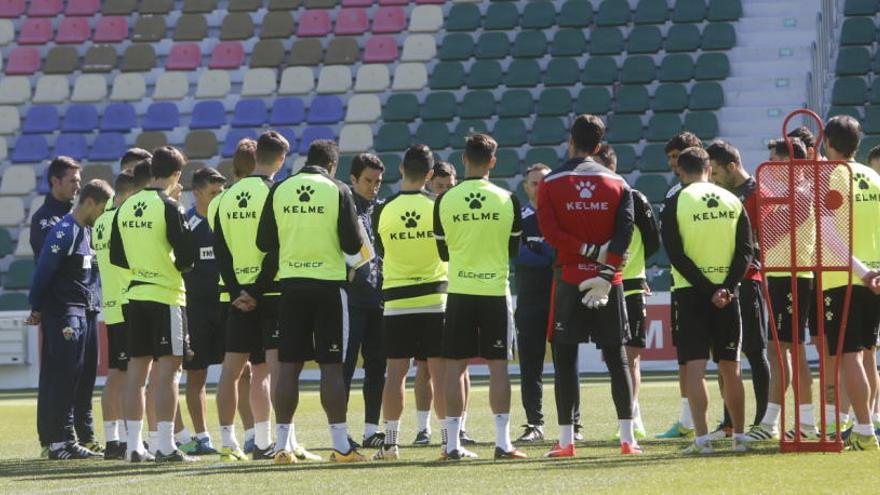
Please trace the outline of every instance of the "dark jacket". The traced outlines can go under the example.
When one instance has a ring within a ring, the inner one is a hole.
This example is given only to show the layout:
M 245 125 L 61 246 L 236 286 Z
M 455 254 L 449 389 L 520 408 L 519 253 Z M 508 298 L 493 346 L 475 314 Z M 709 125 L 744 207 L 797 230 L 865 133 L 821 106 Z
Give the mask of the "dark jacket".
M 48 233 L 60 220 L 72 210 L 73 202 L 63 202 L 55 199 L 51 193 L 46 195 L 46 198 L 42 206 L 33 214 L 30 227 L 30 244 L 36 261 L 39 256 Z
M 377 254 L 373 260 L 356 270 L 354 278 L 348 285 L 348 305 L 354 307 L 368 309 L 382 308 L 384 304 L 381 291 L 382 284 L 381 259 Z M 372 215 L 373 209 L 377 202 L 366 199 L 353 191 L 353 196 L 357 211 L 358 217 L 364 226 L 369 238 L 369 242 L 374 243 L 375 237 L 372 222 Z
M 550 302 L 550 292 L 553 274 L 552 267 L 555 257 L 555 251 L 546 241 L 541 232 L 536 211 L 531 204 L 527 204 L 521 208 L 522 220 L 522 231 L 521 242 L 518 255 L 514 260 L 516 271 L 517 304 L 549 306 Z

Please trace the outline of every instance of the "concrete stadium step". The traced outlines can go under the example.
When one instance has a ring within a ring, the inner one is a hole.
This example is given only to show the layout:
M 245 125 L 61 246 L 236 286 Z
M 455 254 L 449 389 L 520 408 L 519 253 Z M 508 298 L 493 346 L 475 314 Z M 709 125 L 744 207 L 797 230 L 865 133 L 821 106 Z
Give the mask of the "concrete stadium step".
M 801 46 L 803 47 L 810 46 L 816 38 L 816 34 L 815 29 L 786 29 L 772 32 L 761 32 L 747 33 L 737 39 L 736 47 L 755 47 L 768 48 Z
M 810 47 L 792 45 L 787 46 L 771 47 L 737 47 L 733 49 L 728 53 L 728 57 L 732 63 L 739 62 L 753 62 L 774 61 L 797 60 L 810 60 L 812 52 Z

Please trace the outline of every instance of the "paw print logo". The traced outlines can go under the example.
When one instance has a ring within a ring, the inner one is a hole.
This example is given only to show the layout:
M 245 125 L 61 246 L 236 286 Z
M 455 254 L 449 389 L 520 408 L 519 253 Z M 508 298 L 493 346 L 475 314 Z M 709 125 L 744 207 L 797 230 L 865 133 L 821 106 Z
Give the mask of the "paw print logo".
M 134 206 L 134 213 L 135 217 L 139 217 L 143 216 L 144 211 L 147 207 L 147 206 L 143 201 L 136 203 Z
M 575 187 L 581 199 L 587 199 L 591 198 L 596 188 L 596 184 L 586 181 L 575 184 Z
M 52 245 L 51 245 L 50 249 L 53 254 L 58 254 L 59 250 L 60 252 L 60 247 L 58 244 L 54 244 Z
M 310 202 L 311 198 L 315 191 L 310 185 L 304 185 L 299 187 L 296 191 L 298 195 L 299 201 L 306 202 Z
M 716 193 L 708 193 L 701 198 L 706 204 L 707 208 L 715 208 L 719 206 L 719 202 L 720 198 Z
M 401 220 L 405 221 L 405 227 L 412 229 L 418 227 L 418 221 L 422 217 L 414 211 L 408 211 L 403 215 L 401 216 Z
M 60 230 L 57 232 L 56 233 L 56 238 L 58 239 L 62 239 L 65 235 L 64 231 Z
M 857 173 L 853 175 L 853 179 L 857 184 L 859 189 L 866 190 L 870 188 L 867 177 L 862 173 Z
M 237 204 L 239 208 L 246 208 L 251 197 L 250 192 L 244 191 L 240 193 L 234 198 L 239 202 Z
M 472 192 L 465 197 L 465 201 L 468 202 L 470 209 L 482 209 L 482 204 L 486 199 L 485 195 L 477 192 Z
M 96 236 L 98 240 L 103 240 L 104 230 L 104 225 L 102 224 L 96 228 Z

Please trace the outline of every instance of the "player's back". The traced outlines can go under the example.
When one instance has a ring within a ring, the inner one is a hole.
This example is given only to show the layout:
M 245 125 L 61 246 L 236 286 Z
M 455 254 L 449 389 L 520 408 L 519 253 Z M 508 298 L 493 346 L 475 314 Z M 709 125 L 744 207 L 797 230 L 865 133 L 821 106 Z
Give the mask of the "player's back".
M 852 177 L 851 193 L 852 199 L 852 255 L 871 269 L 880 269 L 880 175 L 874 170 L 858 162 L 850 162 Z M 849 276 L 842 272 L 828 272 L 823 277 L 823 287 L 827 289 L 847 285 Z M 831 179 L 833 189 L 835 180 L 847 174 L 835 172 Z M 853 277 L 853 285 L 864 285 L 858 277 Z M 828 244 L 830 239 L 827 235 L 824 242 Z M 833 246 L 825 251 L 833 252 Z M 839 223 L 838 230 L 842 227 Z
M 264 204 L 269 194 L 269 179 L 264 176 L 250 176 L 240 180 L 230 187 L 219 199 L 215 219 L 215 230 L 218 223 L 231 255 L 238 283 L 243 284 L 255 283 L 260 272 L 264 254 L 255 247 L 255 241 Z
M 102 294 L 104 319 L 107 324 L 113 324 L 125 321 L 121 311 L 124 303 L 124 295 L 129 283 L 129 272 L 121 268 L 111 264 L 109 252 L 110 239 L 113 227 L 113 221 L 116 211 L 115 207 L 107 210 L 95 221 L 93 228 L 92 242 L 95 252 L 100 274 Z

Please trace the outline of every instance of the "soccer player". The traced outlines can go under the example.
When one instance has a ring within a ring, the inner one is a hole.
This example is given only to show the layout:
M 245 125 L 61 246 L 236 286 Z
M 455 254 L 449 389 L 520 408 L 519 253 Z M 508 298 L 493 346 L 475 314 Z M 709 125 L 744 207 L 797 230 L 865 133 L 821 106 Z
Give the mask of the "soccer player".
M 649 201 L 640 191 L 632 189 L 635 228 L 627 252 L 627 261 L 622 270 L 623 285 L 630 336 L 624 344 L 632 383 L 633 397 L 632 411 L 634 435 L 636 440 L 644 439 L 647 435 L 641 415 L 638 394 L 641 383 L 640 361 L 642 352 L 646 345 L 646 295 L 651 293 L 647 283 L 645 269 L 646 262 L 660 247 L 659 226 Z M 602 144 L 593 159 L 616 173 L 617 167 L 617 155 L 610 145 Z M 614 439 L 620 438 L 618 432 Z
M 527 169 L 524 180 L 524 188 L 529 201 L 521 210 L 523 233 L 518 255 L 514 262 L 516 267 L 517 301 L 515 316 L 520 367 L 521 397 L 527 420 L 523 434 L 515 441 L 526 443 L 544 441 L 543 394 L 543 373 L 547 334 L 547 324 L 550 314 L 550 296 L 553 277 L 552 265 L 555 258 L 555 251 L 543 238 L 537 216 L 537 188 L 551 169 L 548 165 L 537 163 Z
M 691 415 L 691 410 L 687 396 L 686 375 L 686 364 L 678 354 L 678 370 L 679 388 L 681 400 L 679 419 L 667 431 L 656 436 L 661 439 L 691 437 L 694 433 L 694 421 Z M 677 163 L 679 155 L 686 149 L 690 147 L 702 147 L 702 142 L 697 136 L 690 132 L 685 131 L 673 137 L 665 146 L 665 151 L 670 169 L 680 181 L 679 169 Z M 670 316 L 673 345 L 677 347 L 678 328 L 676 314 L 672 309 Z M 675 195 L 682 187 L 682 182 L 678 182 L 669 189 L 666 195 L 667 199 Z M 675 308 L 675 280 L 673 277 L 670 295 L 671 308 Z
M 760 260 L 756 252 L 744 279 L 740 284 L 739 301 L 742 330 L 742 349 L 750 364 L 756 408 L 753 425 L 758 425 L 766 413 L 770 383 L 770 366 L 767 356 L 767 310 L 761 286 Z M 757 218 L 757 183 L 748 173 L 742 165 L 739 151 L 729 143 L 717 139 L 706 148 L 710 160 L 712 182 L 724 188 L 738 197 L 742 203 L 750 219 Z M 715 434 L 716 439 L 725 438 L 732 425 L 729 413 L 725 408 L 724 419 Z M 757 224 L 753 223 L 753 239 L 757 238 L 755 229 Z
M 330 458 L 331 462 L 358 462 L 367 460 L 350 444 L 346 420 L 347 404 L 342 364 L 346 355 L 349 326 L 346 285 L 347 277 L 346 255 L 363 255 L 366 240 L 361 237 L 356 207 L 349 187 L 333 178 L 338 162 L 338 147 L 334 141 L 316 140 L 310 144 L 305 166 L 296 174 L 274 185 L 264 206 L 255 243 L 262 252 L 279 252 L 278 271 L 281 281 L 281 298 L 279 310 L 279 327 L 281 335 L 278 354 L 280 369 L 275 396 L 278 451 L 274 461 L 279 464 L 292 463 L 295 459 L 287 448 L 287 437 L 299 399 L 299 377 L 305 361 L 315 360 L 319 365 L 321 374 L 321 402 L 328 419 L 333 448 Z
M 140 163 L 150 160 L 152 156 L 150 152 L 141 148 L 133 147 L 135 148 L 129 148 L 120 160 L 120 167 L 121 171 L 131 170 Z
M 434 159 L 431 150 L 425 145 L 418 144 L 410 147 L 405 154 L 401 167 L 403 177 L 400 192 L 376 207 L 373 213 L 373 221 L 377 254 L 383 258 L 383 274 L 382 289 L 386 299 L 383 321 L 383 329 L 388 375 L 383 395 L 383 410 L 385 422 L 384 444 L 373 457 L 374 460 L 396 460 L 399 456 L 398 442 L 400 419 L 403 411 L 405 383 L 412 357 L 426 361 L 432 376 L 442 377 L 445 372 L 442 350 L 442 338 L 447 284 L 447 266 L 440 258 L 434 239 L 433 216 L 435 197 L 423 189 L 433 173 Z M 435 405 L 438 418 L 445 419 L 445 400 L 443 387 L 437 386 L 435 393 Z M 443 429 L 442 433 L 445 440 L 447 430 Z
M 378 428 L 385 377 L 386 364 L 383 349 L 382 331 L 383 305 L 381 288 L 382 280 L 382 269 L 381 258 L 375 257 L 369 262 L 356 269 L 349 269 L 348 299 L 350 331 L 347 352 L 344 364 L 344 374 L 347 398 L 350 394 L 351 382 L 357 363 L 359 353 L 363 358 L 362 366 L 364 372 L 363 387 L 365 430 L 363 436 L 363 446 L 377 448 L 383 445 L 384 435 Z M 377 197 L 385 169 L 380 159 L 375 154 L 363 153 L 355 156 L 352 162 L 350 175 L 351 187 L 359 219 L 369 237 L 373 238 L 375 227 L 372 223 L 372 213 L 377 204 Z
M 427 184 L 427 189 L 434 194 L 439 196 L 457 184 L 457 177 L 455 168 L 450 162 L 439 160 L 434 163 L 433 174 Z
M 488 177 L 496 162 L 497 142 L 488 135 L 476 134 L 467 137 L 464 154 L 466 180 L 437 198 L 434 210 L 434 231 L 440 258 L 449 261 L 449 284 L 443 336 L 442 354 L 447 366 L 445 377 L 447 440 L 447 460 L 459 460 L 466 457 L 461 452 L 461 417 L 465 400 L 463 382 L 468 359 L 481 357 L 487 360 L 490 373 L 490 404 L 495 420 L 496 440 L 495 459 L 521 459 L 527 456 L 512 446 L 509 433 L 510 383 L 507 366 L 511 355 L 513 324 L 508 283 L 509 260 L 518 254 L 521 232 L 521 210 L 515 195 L 489 182 Z
M 821 153 L 820 150 L 816 149 L 816 140 L 814 135 L 810 129 L 804 126 L 802 126 L 788 133 L 788 138 L 796 138 L 800 139 L 806 148 L 806 157 L 811 158 L 815 155 L 818 159 L 823 160 L 824 158 Z
M 741 329 L 737 288 L 751 262 L 753 251 L 751 226 L 742 204 L 736 196 L 720 187 L 707 182 L 711 173 L 708 154 L 701 148 L 694 147 L 681 152 L 677 164 L 683 188 L 666 200 L 661 215 L 662 240 L 671 261 L 676 290 L 675 306 L 678 328 L 678 352 L 687 364 L 687 394 L 695 425 L 696 441 L 683 452 L 690 454 L 709 454 L 714 452 L 708 428 L 708 393 L 705 380 L 705 370 L 710 354 L 718 365 L 723 391 L 722 395 L 732 418 L 734 451 L 742 452 L 748 449 L 744 441 L 744 393 L 739 364 Z
M 271 419 L 271 375 L 277 372 L 279 334 L 278 321 L 277 251 L 270 251 L 266 254 L 255 249 L 253 244 L 273 178 L 283 165 L 289 148 L 287 140 L 276 131 L 267 131 L 260 136 L 257 142 L 255 169 L 250 176 L 236 182 L 220 199 L 214 222 L 214 251 L 220 272 L 232 299 L 227 315 L 226 338 L 226 349 L 217 396 L 222 438 L 220 453 L 222 460 L 233 461 L 245 459 L 235 436 L 234 421 L 238 398 L 236 392 L 242 371 L 250 357 L 252 374 L 250 402 L 255 422 L 255 448 L 252 454 L 253 460 L 272 459 L 276 447 L 272 444 Z
M 621 453 L 625 455 L 642 453 L 633 433 L 632 410 L 632 385 L 623 344 L 629 336 L 622 283 L 621 268 L 634 231 L 632 194 L 624 179 L 612 173 L 590 157 L 598 152 L 606 128 L 601 119 L 593 115 L 583 114 L 577 117 L 571 127 L 568 146 L 569 159 L 548 175 L 538 188 L 538 216 L 544 237 L 557 251 L 554 300 L 552 345 L 554 353 L 556 402 L 560 434 L 558 442 L 545 457 L 573 457 L 575 453 L 573 412 L 579 398 L 578 349 L 581 343 L 594 342 L 601 351 L 611 378 L 612 396 L 619 421 Z
M 178 393 L 179 371 L 186 348 L 185 288 L 181 273 L 192 268 L 196 255 L 193 239 L 177 200 L 182 190 L 178 180 L 187 160 L 180 151 L 169 146 L 154 150 L 150 167 L 152 178 L 150 186 L 128 198 L 116 211 L 110 242 L 110 259 L 112 264 L 130 270 L 131 282 L 129 287 L 126 319 L 129 329 L 129 362 L 126 374 L 125 415 L 128 434 L 126 459 L 131 462 L 141 462 L 153 458 L 144 449 L 141 441 L 144 407 L 144 387 L 152 365 L 159 368 L 151 388 L 155 388 L 158 437 L 157 462 L 186 462 L 194 460 L 175 447 L 173 432 Z
M 32 311 L 25 324 L 41 327 L 46 341 L 44 357 L 47 361 L 45 381 L 47 388 L 43 404 L 45 440 L 49 448 L 48 457 L 56 460 L 83 459 L 102 455 L 77 442 L 77 436 L 88 434 L 74 429 L 70 422 L 81 394 L 80 388 L 94 389 L 94 377 L 89 383 L 86 368 L 97 366 L 97 351 L 91 353 L 87 350 L 91 339 L 86 319 L 88 310 L 97 310 L 97 278 L 93 271 L 90 227 L 102 213 L 113 190 L 105 181 L 95 180 L 83 187 L 76 206 L 71 213 L 65 215 L 50 229 L 38 258 L 29 296 Z M 79 436 L 81 443 L 94 442 L 94 432 L 91 437 Z

